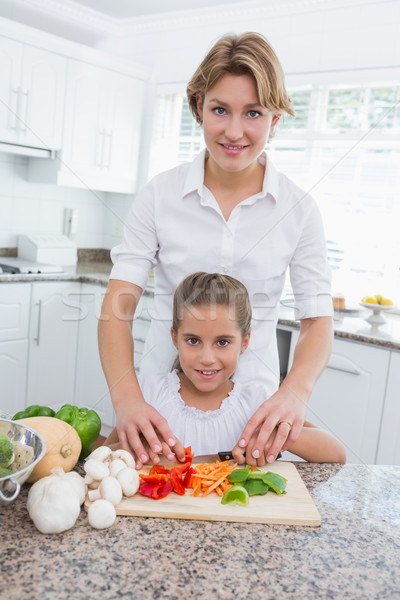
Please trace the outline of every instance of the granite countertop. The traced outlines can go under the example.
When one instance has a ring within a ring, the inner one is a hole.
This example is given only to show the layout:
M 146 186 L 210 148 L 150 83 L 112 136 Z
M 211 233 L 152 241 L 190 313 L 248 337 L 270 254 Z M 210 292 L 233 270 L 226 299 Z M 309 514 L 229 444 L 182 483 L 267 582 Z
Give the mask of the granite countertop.
M 371 344 L 390 349 L 400 351 L 400 315 L 384 313 L 384 317 L 387 322 L 379 326 L 372 326 L 365 320 L 372 312 L 360 306 L 360 310 L 347 314 L 334 312 L 334 331 L 335 337 L 363 343 Z M 31 281 L 62 281 L 69 280 L 98 285 L 107 286 L 112 265 L 109 261 L 86 260 L 78 262 L 76 266 L 70 267 L 63 267 L 65 272 L 60 274 L 18 275 L 0 274 L 0 283 L 4 282 Z M 293 307 L 282 305 L 279 314 L 279 327 L 294 329 L 299 327 L 299 321 L 295 320 Z M 151 295 L 153 281 L 151 277 L 146 293 Z
M 400 599 L 400 515 L 399 506 L 400 466 L 337 465 L 298 463 L 297 467 L 322 517 L 321 527 L 307 527 L 133 517 L 119 517 L 110 529 L 98 531 L 91 528 L 83 509 L 75 527 L 60 535 L 43 535 L 38 532 L 29 518 L 26 508 L 28 485 L 24 486 L 17 500 L 9 506 L 0 506 L 1 544 L 1 569 L 0 596 L 10 600 L 61 599 L 87 600 L 92 598 L 150 600 L 161 598 L 168 600 L 212 600 L 324 599 Z

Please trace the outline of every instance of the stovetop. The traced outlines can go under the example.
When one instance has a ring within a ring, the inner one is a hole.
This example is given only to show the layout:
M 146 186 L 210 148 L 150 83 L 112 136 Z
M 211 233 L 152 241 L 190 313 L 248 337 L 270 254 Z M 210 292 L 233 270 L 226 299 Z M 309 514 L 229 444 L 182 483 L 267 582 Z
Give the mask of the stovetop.
M 40 274 L 63 273 L 64 271 L 61 266 L 54 265 L 27 260 L 19 257 L 0 257 L 0 273 L 2 272 L 8 274 Z

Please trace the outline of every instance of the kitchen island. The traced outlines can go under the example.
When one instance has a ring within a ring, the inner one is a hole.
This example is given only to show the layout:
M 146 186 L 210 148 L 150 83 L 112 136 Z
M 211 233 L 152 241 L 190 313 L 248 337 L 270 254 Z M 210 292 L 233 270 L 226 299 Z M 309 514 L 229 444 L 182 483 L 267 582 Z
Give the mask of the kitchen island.
M 0 597 L 11 600 L 52 599 L 70 599 L 79 600 L 128 598 L 138 600 L 163 598 L 170 600 L 219 599 L 223 600 L 314 599 L 400 599 L 400 466 L 337 465 L 298 463 L 297 468 L 313 498 L 322 518 L 321 527 L 308 527 L 130 517 L 118 517 L 112 528 L 99 531 L 91 528 L 83 509 L 75 527 L 60 535 L 43 535 L 38 532 L 29 518 L 26 508 L 28 485 L 24 485 L 20 495 L 11 506 L 0 506 L 1 546 L 1 568 Z

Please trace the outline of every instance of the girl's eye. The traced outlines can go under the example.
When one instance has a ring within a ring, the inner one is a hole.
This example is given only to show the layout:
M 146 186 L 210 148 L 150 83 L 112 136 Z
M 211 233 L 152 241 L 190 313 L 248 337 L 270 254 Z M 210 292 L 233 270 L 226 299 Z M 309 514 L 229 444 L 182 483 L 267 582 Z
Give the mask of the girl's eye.
M 261 114 L 260 112 L 255 110 L 252 110 L 248 112 L 249 117 L 253 119 L 258 117 L 262 115 Z
M 189 344 L 190 345 L 196 345 L 198 342 L 197 338 L 188 338 L 187 341 Z
M 224 115 L 225 113 L 225 109 L 221 107 L 217 107 L 213 109 L 213 113 L 214 112 L 218 115 Z
M 227 347 L 225 346 L 229 345 L 229 341 L 227 340 L 222 339 L 217 342 L 217 346 L 218 345 L 221 347 Z

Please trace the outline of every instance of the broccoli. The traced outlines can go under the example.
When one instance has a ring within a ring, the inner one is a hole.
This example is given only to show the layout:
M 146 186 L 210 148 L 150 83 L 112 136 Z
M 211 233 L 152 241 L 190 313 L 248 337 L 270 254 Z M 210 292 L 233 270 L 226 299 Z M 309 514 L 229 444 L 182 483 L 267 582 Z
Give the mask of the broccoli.
M 14 458 L 14 448 L 12 443 L 9 439 L 6 434 L 0 434 L 0 467 L 6 468 L 13 462 Z

